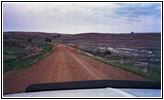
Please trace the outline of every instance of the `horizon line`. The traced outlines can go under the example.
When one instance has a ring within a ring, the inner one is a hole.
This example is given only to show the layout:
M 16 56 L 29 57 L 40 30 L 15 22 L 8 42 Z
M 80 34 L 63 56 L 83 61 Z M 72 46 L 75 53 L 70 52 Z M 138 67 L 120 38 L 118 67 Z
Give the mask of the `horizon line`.
M 29 33 L 32 32 L 32 33 L 48 33 L 48 34 L 53 34 L 56 33 L 56 34 L 72 34 L 73 36 L 74 34 L 87 34 L 87 33 L 97 33 L 97 34 L 152 34 L 152 33 L 155 33 L 155 34 L 160 33 L 161 34 L 161 32 L 134 32 L 133 30 L 132 32 L 123 32 L 123 33 L 120 32 L 111 33 L 111 32 L 81 32 L 81 33 L 60 33 L 60 32 L 44 32 L 44 31 L 3 31 L 3 32 L 26 32 Z M 133 32 L 133 33 L 132 33 Z

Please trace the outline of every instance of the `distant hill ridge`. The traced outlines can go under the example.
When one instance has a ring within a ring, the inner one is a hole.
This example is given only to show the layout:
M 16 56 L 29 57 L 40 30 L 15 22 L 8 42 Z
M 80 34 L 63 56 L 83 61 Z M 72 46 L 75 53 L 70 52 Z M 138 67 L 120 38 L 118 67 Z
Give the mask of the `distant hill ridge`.
M 47 38 L 51 38 L 53 41 L 61 43 L 73 43 L 81 45 L 94 46 L 130 46 L 153 47 L 160 47 L 161 43 L 161 34 L 159 33 L 136 33 L 132 34 L 130 33 L 126 34 L 124 33 L 120 34 L 108 33 L 99 33 L 93 32 L 87 33 L 69 34 L 51 33 L 39 32 L 25 32 L 12 31 L 8 32 L 3 32 L 3 36 L 11 39 L 26 40 L 29 38 L 32 38 L 34 42 L 35 41 L 44 41 L 46 37 Z M 60 37 L 56 38 L 56 36 L 59 34 L 60 34 Z

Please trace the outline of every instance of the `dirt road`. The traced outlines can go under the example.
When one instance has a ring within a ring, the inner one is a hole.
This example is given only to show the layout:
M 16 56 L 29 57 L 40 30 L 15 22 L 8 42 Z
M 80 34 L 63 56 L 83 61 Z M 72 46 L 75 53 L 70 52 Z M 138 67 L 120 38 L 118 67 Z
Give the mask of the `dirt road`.
M 72 81 L 91 80 L 100 80 L 104 79 L 117 80 L 148 80 L 146 79 L 131 73 L 125 71 L 119 68 L 107 65 L 92 59 L 86 56 L 84 56 L 80 54 L 75 50 L 74 49 L 69 47 L 65 47 L 64 45 L 57 45 L 59 46 L 54 49 L 54 52 L 44 59 L 38 62 L 30 67 L 26 69 L 15 71 L 7 72 L 3 77 L 3 90 L 4 94 L 23 92 L 24 92 L 26 87 L 31 84 L 37 83 L 41 83 L 60 82 Z

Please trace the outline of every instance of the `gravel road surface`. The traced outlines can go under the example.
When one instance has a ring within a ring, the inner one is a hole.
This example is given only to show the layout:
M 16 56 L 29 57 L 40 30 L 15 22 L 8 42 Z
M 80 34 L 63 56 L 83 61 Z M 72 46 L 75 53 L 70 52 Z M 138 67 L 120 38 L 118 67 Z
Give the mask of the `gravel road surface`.
M 119 68 L 105 64 L 80 54 L 74 49 L 70 47 L 67 47 L 63 45 L 58 45 L 55 49 L 54 47 L 54 52 L 48 56 L 44 59 L 40 61 L 25 69 L 15 71 L 11 71 L 4 74 L 3 77 L 3 94 L 17 93 L 24 92 L 27 86 L 31 84 L 41 83 L 60 82 L 76 81 L 89 80 L 101 80 L 105 79 L 114 80 L 149 80 L 144 78 L 123 70 Z

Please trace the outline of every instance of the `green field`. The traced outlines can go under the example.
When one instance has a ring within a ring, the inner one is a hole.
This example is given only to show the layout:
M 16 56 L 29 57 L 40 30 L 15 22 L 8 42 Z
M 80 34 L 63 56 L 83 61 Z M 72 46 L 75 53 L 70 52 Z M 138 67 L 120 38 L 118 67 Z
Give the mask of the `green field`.
M 31 43 L 24 41 L 23 41 L 20 43 L 26 46 L 31 46 L 31 48 L 34 47 L 38 47 L 43 48 L 44 52 L 39 55 L 29 58 L 21 60 L 21 58 L 25 57 L 31 54 L 31 50 L 26 50 L 25 47 L 19 46 L 20 42 L 14 41 L 13 42 L 9 41 L 8 43 L 8 41 L 4 43 L 3 48 L 3 72 L 5 73 L 9 71 L 23 69 L 21 68 L 26 68 L 30 66 L 36 62 L 39 61 L 44 58 L 53 51 L 48 47 L 50 47 L 49 43 Z
M 137 63 L 138 65 L 138 62 L 132 61 L 119 61 L 121 60 L 115 61 L 108 61 L 100 57 L 92 55 L 92 54 L 87 53 L 83 51 L 78 50 L 79 53 L 92 58 L 96 60 L 104 63 L 110 65 L 114 65 L 112 66 L 118 67 L 124 70 L 135 74 L 155 81 L 161 81 L 161 70 L 160 66 L 162 65 L 158 64 L 150 64 L 149 73 L 146 68 L 147 68 L 147 66 L 143 66 L 139 65 L 136 66 Z
M 48 52 L 46 52 L 43 54 L 39 56 L 28 59 L 23 60 L 18 62 L 12 62 L 5 64 L 5 67 L 3 67 L 3 72 L 5 73 L 9 71 L 22 69 L 25 68 L 29 67 L 33 64 L 41 60 L 47 56 L 52 52 L 52 50 Z

